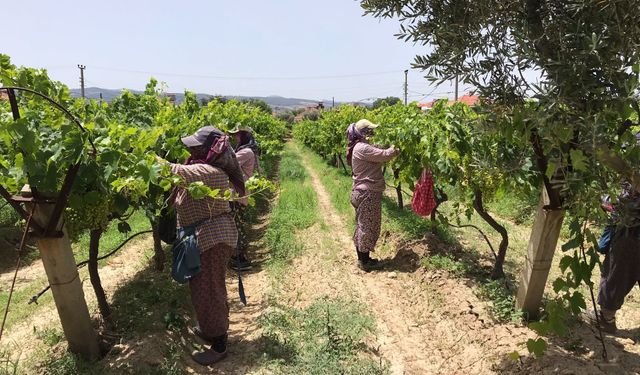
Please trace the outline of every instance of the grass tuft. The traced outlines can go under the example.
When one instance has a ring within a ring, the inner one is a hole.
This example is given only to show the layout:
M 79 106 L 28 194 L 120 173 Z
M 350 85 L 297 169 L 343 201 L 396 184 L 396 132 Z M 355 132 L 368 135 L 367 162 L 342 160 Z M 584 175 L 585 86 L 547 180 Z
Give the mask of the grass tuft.
M 363 312 L 363 306 L 354 301 L 320 298 L 303 310 L 277 304 L 273 304 L 268 312 L 260 318 L 259 323 L 263 329 L 266 356 L 271 366 L 284 373 L 325 374 L 386 374 L 390 371 L 386 363 L 360 357 L 358 353 L 368 350 L 364 342 L 365 337 L 374 332 L 374 324 L 371 316 Z

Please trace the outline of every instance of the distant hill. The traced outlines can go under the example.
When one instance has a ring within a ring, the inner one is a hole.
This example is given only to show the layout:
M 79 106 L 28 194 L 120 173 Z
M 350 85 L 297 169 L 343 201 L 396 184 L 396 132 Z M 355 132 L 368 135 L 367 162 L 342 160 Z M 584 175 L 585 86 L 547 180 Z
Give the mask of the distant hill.
M 222 95 L 227 98 L 240 100 L 247 99 L 258 99 L 263 100 L 275 110 L 282 109 L 289 109 L 309 106 L 318 104 L 320 101 L 316 100 L 296 98 L 289 98 L 278 96 L 269 96 L 265 97 L 255 96 L 244 96 Z M 92 99 L 99 99 L 101 93 L 103 100 L 109 102 L 125 89 L 109 89 L 94 87 L 87 87 L 85 90 L 85 97 Z M 168 93 L 175 95 L 177 103 L 181 103 L 184 99 L 184 93 Z M 70 89 L 71 94 L 74 98 L 82 96 L 79 88 L 77 89 Z M 214 95 L 197 93 L 198 100 L 214 97 Z M 331 108 L 331 100 L 321 100 L 324 104 L 325 108 Z M 129 90 L 134 93 L 142 93 L 142 91 L 134 90 Z M 345 102 L 335 102 L 336 106 Z M 356 103 L 362 105 L 366 103 Z

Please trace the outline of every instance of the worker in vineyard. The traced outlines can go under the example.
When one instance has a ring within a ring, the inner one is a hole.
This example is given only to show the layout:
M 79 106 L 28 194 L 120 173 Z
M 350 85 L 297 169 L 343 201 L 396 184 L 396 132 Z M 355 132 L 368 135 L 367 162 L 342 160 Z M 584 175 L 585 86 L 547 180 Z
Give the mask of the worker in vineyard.
M 625 181 L 622 185 L 622 192 L 618 198 L 618 202 L 608 210 L 611 214 L 611 220 L 599 242 L 600 251 L 605 253 L 605 257 L 601 267 L 601 275 L 598 302 L 600 309 L 596 317 L 596 312 L 592 310 L 586 311 L 583 315 L 586 321 L 594 325 L 599 322 L 603 331 L 609 333 L 616 333 L 617 329 L 616 318 L 616 313 L 622 306 L 626 297 L 635 286 L 640 284 L 640 193 L 632 187 L 631 183 Z M 640 132 L 636 136 L 638 146 L 640 146 Z
M 253 130 L 247 126 L 238 125 L 233 129 L 228 132 L 235 137 L 235 153 L 245 181 L 252 177 L 258 168 L 258 163 L 259 147 L 253 135 Z M 251 264 L 247 255 L 248 242 L 246 225 L 248 221 L 246 207 L 248 203 L 248 198 L 244 197 L 237 201 L 232 202 L 234 210 L 234 217 L 238 231 L 237 253 L 232 256 L 230 264 L 232 269 L 243 271 L 251 269 Z
M 399 152 L 393 146 L 383 149 L 370 144 L 368 140 L 378 126 L 365 118 L 350 125 L 347 130 L 348 145 L 347 154 L 347 162 L 352 168 L 353 183 L 351 197 L 351 203 L 355 210 L 356 224 L 353 238 L 358 259 L 358 267 L 366 272 L 380 268 L 381 264 L 378 260 L 370 257 L 370 252 L 374 251 L 381 229 L 381 211 L 382 197 L 385 187 L 382 165 L 396 156 Z
M 225 278 L 227 265 L 236 245 L 238 234 L 228 201 L 209 197 L 198 199 L 191 197 L 185 185 L 177 190 L 174 203 L 176 210 L 178 228 L 195 226 L 196 240 L 200 255 L 201 271 L 189 281 L 192 303 L 196 313 L 198 324 L 193 330 L 200 338 L 211 344 L 209 349 L 193 354 L 194 360 L 203 365 L 209 365 L 224 359 L 227 354 L 227 333 L 229 325 L 229 311 Z M 183 144 L 188 148 L 190 156 L 184 165 L 171 163 L 171 172 L 181 177 L 186 185 L 196 182 L 202 182 L 211 189 L 229 190 L 230 180 L 235 191 L 244 196 L 244 181 L 241 171 L 229 142 L 229 137 L 213 126 L 205 126 L 189 136 L 182 138 Z

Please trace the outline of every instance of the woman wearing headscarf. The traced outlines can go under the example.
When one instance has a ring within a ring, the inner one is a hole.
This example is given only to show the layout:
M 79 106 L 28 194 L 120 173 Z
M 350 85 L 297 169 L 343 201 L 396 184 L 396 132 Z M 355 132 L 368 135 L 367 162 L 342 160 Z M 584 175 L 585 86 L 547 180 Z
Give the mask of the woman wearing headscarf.
M 368 139 L 378 125 L 372 123 L 368 120 L 362 119 L 348 127 L 347 132 L 348 143 L 347 156 L 347 163 L 352 166 L 353 185 L 351 196 L 351 203 L 355 210 L 356 224 L 353 238 L 358 258 L 358 267 L 367 272 L 380 267 L 379 261 L 370 257 L 370 253 L 374 249 L 380 234 L 381 224 L 381 209 L 382 197 L 385 187 L 382 165 L 395 157 L 399 153 L 393 146 L 383 149 L 370 144 Z
M 228 201 L 209 197 L 198 199 L 191 197 L 186 188 L 190 183 L 201 182 L 212 189 L 229 190 L 229 181 L 240 195 L 245 195 L 244 181 L 241 171 L 229 142 L 228 136 L 212 126 L 205 126 L 191 135 L 180 139 L 189 150 L 190 156 L 184 165 L 178 164 L 170 164 L 172 173 L 183 178 L 184 185 L 177 188 L 174 201 L 177 217 L 177 228 L 195 226 L 197 246 L 200 253 L 201 271 L 189 281 L 192 303 L 196 313 L 198 324 L 194 329 L 196 334 L 212 345 L 209 349 L 193 354 L 194 360 L 202 365 L 209 365 L 219 361 L 226 357 L 227 335 L 229 324 L 229 313 L 225 280 L 226 268 L 237 241 L 237 232 Z
M 259 147 L 253 135 L 253 131 L 250 127 L 240 125 L 228 132 L 235 137 L 235 153 L 245 182 L 254 175 L 255 171 L 259 168 L 258 159 Z M 232 269 L 242 271 L 251 269 L 251 264 L 247 256 L 248 241 L 247 232 L 247 221 L 245 208 L 248 203 L 248 198 L 244 197 L 237 201 L 232 203 L 235 213 L 234 217 L 237 225 L 238 232 L 237 253 L 232 256 L 230 264 Z

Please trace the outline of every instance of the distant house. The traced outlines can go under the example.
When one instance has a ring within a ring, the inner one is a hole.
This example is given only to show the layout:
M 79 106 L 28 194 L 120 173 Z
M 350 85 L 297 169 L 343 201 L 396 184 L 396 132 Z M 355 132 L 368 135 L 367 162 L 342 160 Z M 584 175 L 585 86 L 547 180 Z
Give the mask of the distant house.
M 8 94 L 6 90 L 0 90 L 0 100 L 8 100 Z
M 319 102 L 316 104 L 310 104 L 306 105 L 305 109 L 306 111 L 315 110 L 322 110 L 325 108 L 323 102 Z
M 467 94 L 459 97 L 457 101 L 451 100 L 446 99 L 448 98 L 438 99 L 424 103 L 418 103 L 418 106 L 424 111 L 430 110 L 435 104 L 437 102 L 441 100 L 447 100 L 447 105 L 452 105 L 457 102 L 463 103 L 469 106 L 474 106 L 479 104 L 480 100 L 479 96 Z

